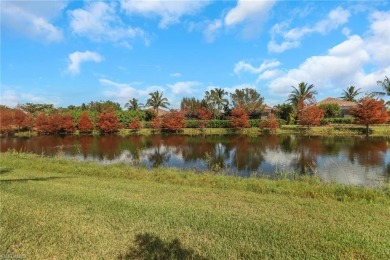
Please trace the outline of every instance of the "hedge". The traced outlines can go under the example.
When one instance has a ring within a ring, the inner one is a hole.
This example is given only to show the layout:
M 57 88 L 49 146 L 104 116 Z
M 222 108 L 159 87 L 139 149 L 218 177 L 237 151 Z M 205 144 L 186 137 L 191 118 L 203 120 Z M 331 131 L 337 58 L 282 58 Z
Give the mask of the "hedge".
M 325 118 L 321 120 L 321 124 L 349 124 L 353 124 L 354 118 L 352 117 L 349 117 L 345 118 Z

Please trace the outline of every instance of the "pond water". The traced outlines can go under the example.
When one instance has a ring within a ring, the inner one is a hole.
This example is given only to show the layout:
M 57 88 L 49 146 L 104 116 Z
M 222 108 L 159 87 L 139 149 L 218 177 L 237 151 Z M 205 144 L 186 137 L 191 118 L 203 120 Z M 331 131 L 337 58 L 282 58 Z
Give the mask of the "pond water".
M 390 181 L 390 138 L 340 137 L 314 137 L 287 135 L 283 136 L 259 136 L 253 137 L 241 135 L 203 136 L 168 135 L 130 136 L 124 137 L 115 135 L 97 136 L 41 136 L 29 138 L 8 137 L 0 139 L 0 151 L 4 152 L 10 149 L 48 155 L 57 155 L 90 161 L 97 161 L 101 163 L 123 163 L 133 165 L 142 165 L 148 167 L 168 167 L 189 168 L 198 171 L 208 170 L 246 177 L 254 175 L 264 175 L 272 177 L 281 173 L 292 172 L 298 174 L 317 175 L 326 182 L 370 186 L 380 186 Z

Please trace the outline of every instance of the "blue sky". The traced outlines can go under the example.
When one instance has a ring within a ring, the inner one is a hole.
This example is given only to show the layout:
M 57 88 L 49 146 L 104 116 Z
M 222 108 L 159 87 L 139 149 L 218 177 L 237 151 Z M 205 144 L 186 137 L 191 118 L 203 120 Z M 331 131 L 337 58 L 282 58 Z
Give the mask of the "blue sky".
M 390 1 L 244 1 L 150 1 L 5 1 L 1 0 L 1 103 L 10 106 L 28 102 L 41 103 L 51 103 L 57 106 L 79 105 L 93 101 L 110 99 L 124 105 L 130 98 L 136 98 L 144 103 L 150 92 L 160 89 L 169 100 L 172 108 L 178 108 L 182 97 L 202 98 L 205 91 L 217 87 L 233 92 L 237 88 L 255 88 L 264 97 L 267 104 L 274 105 L 284 102 L 292 86 L 304 81 L 315 85 L 318 92 L 317 101 L 330 96 L 339 97 L 343 89 L 351 85 L 361 88 L 363 92 L 379 91 L 376 81 L 390 75 Z

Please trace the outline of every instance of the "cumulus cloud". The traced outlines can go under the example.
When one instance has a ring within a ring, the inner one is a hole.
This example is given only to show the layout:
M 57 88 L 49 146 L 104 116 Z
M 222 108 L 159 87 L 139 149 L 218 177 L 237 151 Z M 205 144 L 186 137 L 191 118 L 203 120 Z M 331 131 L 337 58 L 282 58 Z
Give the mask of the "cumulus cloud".
M 325 34 L 331 31 L 340 27 L 348 22 L 350 16 L 350 12 L 338 6 L 337 8 L 329 12 L 326 18 L 317 22 L 317 23 L 312 26 L 297 27 L 287 30 L 288 24 L 286 23 L 276 24 L 272 27 L 271 32 L 271 40 L 268 44 L 268 50 L 271 52 L 280 53 L 292 48 L 300 47 L 300 42 L 304 36 L 309 34 L 316 33 Z M 278 37 L 282 37 L 282 42 L 278 43 L 276 39 Z
M 58 16 L 66 5 L 64 1 L 45 2 L 13 1 L 2 1 L 1 4 L 0 14 L 1 18 L 1 24 L 4 24 L 8 28 L 21 33 L 29 37 L 46 42 L 57 42 L 63 40 L 63 34 L 61 30 L 49 21 L 57 16 Z
M 122 21 L 115 11 L 117 6 L 115 2 L 108 3 L 104 2 L 90 2 L 83 8 L 69 11 L 70 21 L 70 26 L 73 33 L 80 36 L 84 36 L 95 41 L 105 41 L 118 42 L 123 46 L 128 48 L 132 46 L 126 40 L 138 37 L 143 39 L 148 46 L 149 42 L 145 33 L 142 29 L 124 25 Z
M 256 20 L 260 17 L 264 16 L 272 7 L 276 1 L 248 0 L 238 0 L 236 7 L 230 10 L 225 17 L 224 21 L 226 26 L 232 26 L 238 24 L 247 20 L 251 20 L 255 19 Z
M 129 14 L 136 14 L 149 17 L 152 16 L 157 16 L 161 18 L 159 25 L 160 28 L 166 28 L 170 25 L 179 22 L 181 17 L 185 15 L 192 15 L 198 12 L 204 7 L 209 4 L 209 1 L 204 0 L 202 1 L 184 0 L 178 1 L 169 1 L 159 0 L 149 1 L 127 0 L 121 0 L 120 3 L 122 9 Z
M 281 63 L 279 61 L 275 60 L 265 60 L 259 67 L 255 67 L 248 63 L 244 61 L 239 61 L 239 62 L 235 64 L 234 73 L 238 74 L 242 72 L 247 72 L 253 74 L 258 74 L 262 72 L 267 69 L 276 67 L 281 65 Z
M 194 81 L 188 81 L 184 82 L 177 82 L 173 84 L 168 84 L 167 86 L 171 89 L 172 93 L 177 95 L 180 94 L 192 94 L 193 92 L 193 87 L 200 86 L 201 84 L 200 82 Z
M 140 87 L 140 83 L 120 83 L 110 80 L 101 78 L 99 81 L 102 85 L 110 87 L 109 89 L 104 92 L 104 95 L 111 99 L 115 100 L 115 101 L 123 104 L 127 102 L 130 98 L 136 98 L 141 100 L 142 103 L 147 96 L 148 98 L 148 94 L 157 90 L 160 91 L 164 91 L 164 87 L 158 86 Z
M 371 24 L 369 30 L 365 33 L 365 37 L 354 35 L 349 36 L 346 40 L 328 50 L 326 55 L 313 56 L 308 58 L 296 68 L 290 69 L 281 76 L 271 81 L 269 87 L 272 92 L 286 97 L 291 85 L 295 85 L 302 81 L 308 82 L 315 85 L 318 89 L 331 87 L 335 90 L 339 90 L 343 89 L 347 86 L 354 85 L 366 92 L 377 91 L 377 86 L 376 81 L 381 79 L 390 74 L 390 61 L 388 58 L 390 55 L 390 49 L 389 45 L 390 37 L 390 33 L 388 29 L 390 22 L 390 12 L 376 12 L 370 15 Z
M 11 107 L 15 107 L 19 104 L 28 103 L 28 102 L 35 103 L 39 103 L 56 104 L 60 103 L 60 99 L 47 93 L 38 93 L 22 91 L 15 91 L 15 89 L 16 88 L 3 85 L 1 85 L 0 92 L 0 104 L 5 105 Z
M 76 74 L 80 73 L 80 67 L 81 63 L 86 62 L 92 61 L 97 63 L 102 61 L 103 57 L 99 54 L 97 52 L 93 52 L 89 51 L 81 52 L 78 51 L 73 53 L 69 54 L 69 62 L 68 71 L 72 73 Z
M 212 42 L 214 41 L 219 30 L 222 26 L 223 24 L 221 20 L 219 19 L 217 19 L 210 23 L 209 23 L 204 31 L 204 36 L 207 42 Z

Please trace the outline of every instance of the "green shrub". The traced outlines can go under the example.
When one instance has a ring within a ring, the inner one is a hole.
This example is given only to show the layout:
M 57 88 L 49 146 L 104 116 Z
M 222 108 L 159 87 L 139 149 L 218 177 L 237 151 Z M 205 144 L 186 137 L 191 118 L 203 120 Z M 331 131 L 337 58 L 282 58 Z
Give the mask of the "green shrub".
M 354 120 L 354 118 L 350 117 L 346 118 L 325 118 L 321 120 L 321 124 L 325 125 L 326 124 L 352 124 Z

